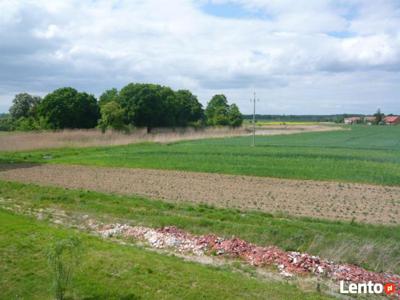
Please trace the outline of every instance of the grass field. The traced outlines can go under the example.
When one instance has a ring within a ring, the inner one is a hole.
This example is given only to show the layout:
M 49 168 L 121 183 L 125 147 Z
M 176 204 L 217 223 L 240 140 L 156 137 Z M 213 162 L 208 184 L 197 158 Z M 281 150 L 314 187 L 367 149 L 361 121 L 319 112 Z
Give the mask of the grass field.
M 400 126 L 371 126 L 367 127 L 355 126 L 350 130 L 275 136 L 257 136 L 257 147 L 250 147 L 252 137 L 242 137 L 188 141 L 166 144 L 150 143 L 120 146 L 76 149 L 68 148 L 53 150 L 43 150 L 27 152 L 0 153 L 0 162 L 28 162 L 73 164 L 141 168 L 170 169 L 207 172 L 303 179 L 327 180 L 368 183 L 387 185 L 400 185 Z
M 319 299 L 328 299 L 316 293 L 306 293 L 301 291 L 293 285 L 275 282 L 266 282 L 246 275 L 233 272 L 228 268 L 207 267 L 195 263 L 185 262 L 178 258 L 158 254 L 136 247 L 112 243 L 71 230 L 53 227 L 44 222 L 38 222 L 28 218 L 19 216 L 0 210 L 0 299 L 54 299 L 51 289 L 51 274 L 46 259 L 46 250 L 51 242 L 71 236 L 76 236 L 81 239 L 83 245 L 82 262 L 79 269 L 76 273 L 67 299 L 204 299 Z
M 229 209 L 219 209 L 204 205 L 174 204 L 137 197 L 120 196 L 91 192 L 42 187 L 17 183 L 0 182 L 0 197 L 4 199 L 10 199 L 16 204 L 26 209 L 54 208 L 63 210 L 70 213 L 88 214 L 109 222 L 113 220 L 153 227 L 169 226 L 173 225 L 196 234 L 205 234 L 210 232 L 227 237 L 234 235 L 246 240 L 262 245 L 276 245 L 286 250 L 304 251 L 340 262 L 348 262 L 357 264 L 374 271 L 387 271 L 400 273 L 400 226 L 376 226 L 346 222 L 333 222 L 307 218 L 295 218 L 282 215 L 274 215 L 257 212 L 245 212 Z
M 286 125 L 290 126 L 297 125 L 312 125 L 325 124 L 320 122 L 307 121 L 301 122 L 303 121 L 265 121 L 259 120 L 261 121 L 257 121 L 256 124 L 258 126 L 262 126 L 281 125 Z M 252 124 L 252 120 L 244 120 L 244 124 L 247 125 L 248 125 Z

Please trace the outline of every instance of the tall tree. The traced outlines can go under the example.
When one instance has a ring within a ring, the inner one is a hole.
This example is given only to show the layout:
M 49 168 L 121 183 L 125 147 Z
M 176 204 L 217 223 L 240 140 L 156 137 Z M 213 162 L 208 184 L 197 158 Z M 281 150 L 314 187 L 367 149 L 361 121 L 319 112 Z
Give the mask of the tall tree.
M 232 104 L 229 108 L 228 119 L 229 117 L 229 125 L 233 127 L 238 127 L 242 125 L 243 121 L 243 117 L 237 105 L 236 104 Z
M 100 107 L 101 113 L 101 119 L 99 124 L 100 128 L 104 131 L 108 128 L 119 130 L 123 129 L 125 127 L 124 120 L 125 111 L 121 108 L 120 104 L 115 101 L 112 101 L 105 104 L 104 104 Z
M 176 99 L 176 109 L 175 107 L 176 124 L 179 126 L 186 126 L 190 123 L 193 123 L 204 120 L 204 112 L 201 104 L 198 100 L 197 97 L 187 90 L 179 90 L 175 93 Z
M 46 120 L 49 126 L 54 129 L 73 128 L 91 128 L 95 127 L 100 116 L 97 101 L 95 97 L 86 93 L 80 93 L 76 90 L 69 87 L 65 87 L 56 90 L 46 96 L 40 104 L 38 111 L 40 116 Z
M 383 112 L 382 114 L 380 109 L 378 109 L 376 113 L 374 115 L 375 119 L 375 123 L 378 124 L 380 124 L 383 120 L 384 116 Z
M 116 88 L 112 88 L 112 89 L 107 90 L 101 94 L 101 95 L 99 98 L 99 105 L 100 107 L 112 101 L 116 101 L 118 96 L 118 91 Z
M 126 112 L 126 119 L 129 123 L 139 127 L 147 127 L 149 133 L 154 127 L 175 126 L 175 119 L 173 113 L 174 92 L 169 88 L 158 85 L 150 84 L 135 84 L 131 83 L 120 90 L 118 100 L 122 107 Z
M 236 104 L 228 105 L 227 99 L 225 95 L 219 94 L 221 95 L 215 95 L 209 102 L 205 111 L 205 113 L 207 120 L 207 124 L 213 126 L 219 125 L 236 127 L 241 125 L 243 121 L 243 118 Z
M 21 93 L 14 96 L 13 103 L 9 110 L 11 118 L 15 120 L 22 118 L 25 118 L 34 117 L 36 112 L 36 109 L 41 100 L 41 98 L 37 96 L 33 96 L 27 93 Z
M 229 107 L 227 99 L 225 95 L 219 94 L 221 95 L 216 95 L 212 97 L 212 98 L 209 102 L 206 108 L 205 113 L 207 120 L 207 124 L 212 126 L 219 125 L 228 125 L 229 123 L 228 115 Z

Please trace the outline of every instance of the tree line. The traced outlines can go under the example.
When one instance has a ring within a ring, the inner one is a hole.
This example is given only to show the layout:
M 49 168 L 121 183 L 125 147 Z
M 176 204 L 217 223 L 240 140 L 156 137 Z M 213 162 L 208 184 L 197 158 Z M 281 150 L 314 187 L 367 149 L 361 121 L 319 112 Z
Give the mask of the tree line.
M 149 132 L 156 127 L 216 126 L 220 125 L 236 127 L 242 124 L 243 118 L 236 104 L 229 105 L 226 97 L 221 94 L 213 96 L 204 110 L 197 97 L 188 90 L 181 90 L 175 91 L 169 87 L 153 84 L 130 83 L 120 90 L 114 88 L 106 91 L 98 98 L 85 92 L 79 92 L 71 87 L 59 88 L 48 94 L 43 98 L 25 93 L 21 93 L 16 95 L 9 110 L 9 114 L 0 118 L 0 130 L 12 130 L 71 129 L 79 128 L 86 129 L 98 127 L 104 130 L 110 129 L 125 130 L 135 127 L 146 127 Z

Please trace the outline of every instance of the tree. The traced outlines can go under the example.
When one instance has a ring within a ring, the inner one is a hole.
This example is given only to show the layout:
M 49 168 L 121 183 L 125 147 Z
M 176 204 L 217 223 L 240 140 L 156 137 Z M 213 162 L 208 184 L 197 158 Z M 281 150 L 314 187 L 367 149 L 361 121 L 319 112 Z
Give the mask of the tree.
M 229 125 L 233 127 L 238 127 L 242 125 L 243 121 L 243 117 L 239 110 L 238 106 L 236 104 L 232 104 L 229 108 L 228 119 L 229 117 Z
M 380 109 L 378 109 L 376 113 L 374 115 L 375 119 L 375 123 L 378 124 L 380 124 L 383 120 L 384 116 L 383 112 L 382 114 Z
M 235 104 L 229 105 L 226 96 L 221 94 L 222 95 L 216 95 L 211 99 L 206 108 L 205 113 L 207 120 L 207 124 L 213 126 L 219 125 L 236 127 L 241 125 L 243 121 L 243 117 L 239 110 L 238 106 Z
M 219 125 L 227 125 L 229 124 L 228 115 L 229 106 L 225 95 L 220 94 L 222 95 L 216 95 L 212 97 L 212 98 L 207 105 L 205 112 L 205 113 L 207 120 L 207 124 L 212 126 Z
M 99 105 L 100 107 L 112 101 L 116 101 L 118 96 L 118 90 L 115 88 L 111 88 L 113 89 L 107 90 L 103 93 L 102 94 L 99 98 Z
M 36 112 L 36 109 L 41 100 L 41 98 L 37 96 L 33 96 L 27 93 L 21 93 L 14 96 L 13 103 L 9 110 L 11 118 L 14 120 L 18 120 L 18 119 L 23 117 L 26 118 L 34 117 Z
M 201 104 L 198 100 L 197 97 L 187 90 L 179 90 L 175 93 L 176 99 L 176 106 L 175 110 L 176 124 L 179 126 L 186 126 L 191 123 L 193 123 L 204 120 L 204 112 Z
M 99 123 L 100 128 L 104 131 L 108 128 L 119 130 L 123 129 L 125 127 L 124 120 L 125 111 L 121 108 L 120 104 L 115 101 L 111 101 L 101 106 L 100 110 L 101 112 L 101 119 Z
M 125 119 L 129 124 L 140 127 L 147 127 L 148 132 L 150 132 L 152 128 L 164 126 L 175 126 L 175 118 L 173 112 L 174 111 L 173 106 L 175 95 L 172 89 L 158 85 L 150 84 L 135 84 L 131 83 L 121 89 L 118 99 L 121 106 L 126 112 Z
M 93 128 L 95 127 L 100 116 L 99 109 L 96 98 L 93 96 L 86 93 L 80 93 L 76 90 L 69 87 L 65 87 L 56 90 L 46 96 L 41 102 L 38 108 L 39 116 L 44 118 L 52 129 L 75 128 Z
M 11 117 L 9 115 L 3 114 L 1 115 L 0 116 L 0 131 L 9 131 L 13 130 L 13 126 Z

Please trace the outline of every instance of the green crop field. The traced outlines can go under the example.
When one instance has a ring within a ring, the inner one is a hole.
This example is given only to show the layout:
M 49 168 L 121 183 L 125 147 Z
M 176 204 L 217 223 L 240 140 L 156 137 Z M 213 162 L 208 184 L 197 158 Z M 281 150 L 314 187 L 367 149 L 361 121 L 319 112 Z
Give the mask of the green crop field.
M 207 172 L 303 179 L 326 180 L 368 183 L 386 185 L 400 185 L 400 126 L 355 126 L 348 130 L 273 136 L 257 136 L 257 147 L 250 147 L 252 137 L 242 137 L 189 141 L 166 144 L 151 143 L 120 146 L 73 149 L 69 148 L 26 152 L 4 152 L 0 154 L 0 162 L 24 162 L 78 164 L 104 166 L 185 170 Z

